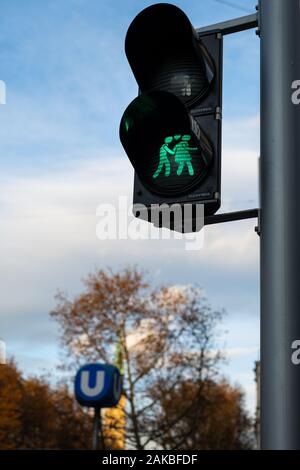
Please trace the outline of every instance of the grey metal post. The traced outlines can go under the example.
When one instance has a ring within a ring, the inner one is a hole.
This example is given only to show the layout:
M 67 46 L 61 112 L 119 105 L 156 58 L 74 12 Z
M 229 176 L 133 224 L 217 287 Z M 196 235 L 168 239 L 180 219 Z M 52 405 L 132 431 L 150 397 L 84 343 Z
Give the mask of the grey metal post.
M 297 90 L 300 84 L 300 59 L 300 0 L 260 0 L 261 73 L 261 317 L 261 441 L 263 449 L 300 449 L 300 364 L 298 351 L 300 343 L 300 101 L 300 94 Z

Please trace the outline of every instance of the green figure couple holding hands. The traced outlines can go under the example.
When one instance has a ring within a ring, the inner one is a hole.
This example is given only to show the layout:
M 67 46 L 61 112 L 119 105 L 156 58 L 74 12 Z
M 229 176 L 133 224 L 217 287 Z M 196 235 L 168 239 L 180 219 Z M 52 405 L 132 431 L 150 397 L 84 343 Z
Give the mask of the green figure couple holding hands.
M 189 147 L 189 142 L 191 139 L 191 135 L 175 135 L 174 140 L 179 142 L 171 149 L 168 145 L 173 142 L 173 137 L 166 137 L 163 144 L 160 149 L 159 158 L 159 164 L 157 169 L 153 175 L 154 179 L 158 177 L 162 170 L 165 165 L 165 176 L 167 177 L 170 175 L 171 167 L 169 159 L 169 155 L 174 156 L 175 161 L 178 165 L 177 170 L 177 176 L 180 176 L 182 173 L 185 165 L 187 166 L 188 172 L 190 176 L 194 176 L 194 171 L 192 163 L 192 155 L 189 153 L 192 151 L 197 150 L 197 148 Z

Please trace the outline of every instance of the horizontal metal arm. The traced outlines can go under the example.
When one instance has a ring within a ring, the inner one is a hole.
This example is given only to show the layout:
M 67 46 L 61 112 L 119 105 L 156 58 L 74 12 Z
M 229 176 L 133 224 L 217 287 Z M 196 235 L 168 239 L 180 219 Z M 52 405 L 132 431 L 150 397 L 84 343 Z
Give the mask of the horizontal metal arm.
M 196 29 L 198 36 L 205 34 L 212 33 L 220 33 L 224 35 L 230 34 L 250 29 L 258 27 L 258 13 L 253 14 L 241 17 L 231 20 L 211 25 Z
M 217 214 L 209 216 L 204 217 L 204 225 L 209 225 L 228 222 L 253 218 L 257 218 L 259 213 L 259 209 L 252 209 L 250 210 L 240 211 L 221 214 Z

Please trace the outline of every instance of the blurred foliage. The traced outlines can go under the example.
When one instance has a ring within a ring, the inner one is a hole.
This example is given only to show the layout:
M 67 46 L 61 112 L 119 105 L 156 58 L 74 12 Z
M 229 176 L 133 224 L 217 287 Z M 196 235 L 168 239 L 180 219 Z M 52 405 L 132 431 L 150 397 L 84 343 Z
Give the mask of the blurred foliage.
M 117 406 L 115 407 L 104 410 L 103 431 L 104 444 L 106 449 L 118 450 L 122 450 L 126 448 L 125 435 L 126 418 L 125 413 L 126 399 L 123 394 Z
M 188 450 L 198 449 L 207 450 L 240 450 L 253 448 L 253 424 L 245 409 L 243 393 L 239 387 L 233 387 L 224 380 L 217 382 L 206 380 L 200 386 L 192 381 L 182 382 L 175 389 L 171 389 L 164 380 L 153 389 L 153 395 L 160 404 L 162 425 L 162 432 L 156 436 L 156 440 L 160 441 L 162 448 Z
M 6 365 L 0 365 L 0 449 L 87 449 L 91 447 L 92 419 L 75 401 L 73 396 L 64 385 L 54 390 L 44 379 L 30 378 L 24 378 L 14 363 L 10 362 Z

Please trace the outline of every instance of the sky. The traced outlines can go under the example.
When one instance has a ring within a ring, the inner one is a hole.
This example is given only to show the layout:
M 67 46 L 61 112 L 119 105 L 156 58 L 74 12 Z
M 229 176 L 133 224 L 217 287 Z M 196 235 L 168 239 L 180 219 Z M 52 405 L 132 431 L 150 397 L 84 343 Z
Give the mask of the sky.
M 60 361 L 57 324 L 48 315 L 55 306 L 54 296 L 59 288 L 73 297 L 83 290 L 82 280 L 89 272 L 109 266 L 116 270 L 130 263 L 148 271 L 148 278 L 155 284 L 196 284 L 201 286 L 213 307 L 226 310 L 227 314 L 221 327 L 228 332 L 220 338 L 220 346 L 226 350 L 228 360 L 221 372 L 234 384 L 239 384 L 245 389 L 248 409 L 253 413 L 255 403 L 254 362 L 259 356 L 259 239 L 254 230 L 255 220 L 244 221 L 205 227 L 203 248 L 198 251 L 186 251 L 184 240 L 99 240 L 96 236 L 97 219 L 96 211 L 99 204 L 117 203 L 120 195 L 132 200 L 133 169 L 119 141 L 118 132 L 120 119 L 126 107 L 137 94 L 137 86 L 124 54 L 124 41 L 128 25 L 142 9 L 154 3 L 142 0 L 26 0 L 2 0 L 0 23 L 0 79 L 6 83 L 6 105 L 0 105 L 0 201 L 1 233 L 0 256 L 0 338 L 6 343 L 7 355 L 14 358 L 26 374 L 57 373 L 56 367 Z M 258 207 L 259 103 L 259 39 L 253 30 L 224 37 L 222 175 L 222 206 L 220 212 Z M 174 3 L 186 13 L 196 28 L 255 12 L 255 0 L 181 0 Z

